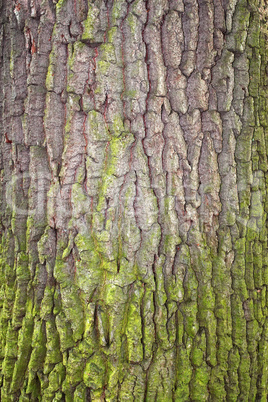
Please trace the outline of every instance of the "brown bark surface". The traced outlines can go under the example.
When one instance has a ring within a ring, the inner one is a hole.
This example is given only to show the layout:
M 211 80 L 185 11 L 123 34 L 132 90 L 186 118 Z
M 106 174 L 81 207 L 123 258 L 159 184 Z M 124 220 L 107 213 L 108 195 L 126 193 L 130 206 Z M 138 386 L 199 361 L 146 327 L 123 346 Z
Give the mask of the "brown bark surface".
M 262 33 L 258 0 L 58 0 L 0 0 L 0 200 L 1 204 L 0 373 L 1 401 L 266 401 L 268 389 L 268 326 L 267 172 L 267 47 Z

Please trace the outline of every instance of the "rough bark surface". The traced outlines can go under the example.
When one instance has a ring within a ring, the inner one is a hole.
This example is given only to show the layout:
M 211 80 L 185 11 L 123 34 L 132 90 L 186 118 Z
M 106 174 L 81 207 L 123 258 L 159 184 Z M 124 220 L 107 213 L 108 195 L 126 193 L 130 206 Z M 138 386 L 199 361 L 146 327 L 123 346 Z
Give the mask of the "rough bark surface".
M 266 401 L 268 389 L 268 323 L 267 172 L 267 48 L 260 32 L 259 0 L 94 0 L 30 0 L 0 0 L 0 31 L 1 239 L 0 347 L 1 401 Z

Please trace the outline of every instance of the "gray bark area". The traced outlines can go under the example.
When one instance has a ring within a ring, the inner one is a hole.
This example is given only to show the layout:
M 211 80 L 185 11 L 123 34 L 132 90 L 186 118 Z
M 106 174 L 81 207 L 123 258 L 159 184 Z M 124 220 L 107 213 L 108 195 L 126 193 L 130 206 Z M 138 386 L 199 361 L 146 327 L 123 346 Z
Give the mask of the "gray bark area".
M 1 401 L 267 401 L 268 333 L 267 288 L 268 282 L 267 223 L 267 47 L 260 29 L 259 0 L 95 0 L 42 0 L 0 0 L 0 198 L 1 206 L 0 375 Z

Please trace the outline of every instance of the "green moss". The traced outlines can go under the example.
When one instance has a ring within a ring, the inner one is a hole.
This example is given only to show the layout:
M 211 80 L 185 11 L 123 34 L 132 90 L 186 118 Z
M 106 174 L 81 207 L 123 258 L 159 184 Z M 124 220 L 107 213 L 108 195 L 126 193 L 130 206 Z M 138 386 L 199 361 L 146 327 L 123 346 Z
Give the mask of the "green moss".
M 102 114 L 94 110 L 88 113 L 87 120 L 87 127 L 88 133 L 94 142 L 95 141 L 109 141 L 110 139 L 110 135 L 106 124 L 104 118 Z
M 106 206 L 106 194 L 108 194 L 110 189 L 113 188 L 114 183 L 118 174 L 117 169 L 119 170 L 120 162 L 126 151 L 130 147 L 134 140 L 133 134 L 129 134 L 121 138 L 112 137 L 109 143 L 110 146 L 108 150 L 108 154 L 106 158 L 107 161 L 104 167 L 103 178 L 102 177 L 101 187 L 99 191 L 99 198 L 97 208 L 98 212 L 102 211 Z M 118 127 L 118 122 L 115 126 L 117 130 L 121 130 L 122 125 Z M 96 218 L 94 214 L 93 219 L 93 228 L 95 225 L 95 220 Z
M 243 162 L 249 162 L 251 158 L 251 149 L 252 145 L 251 138 L 247 139 L 239 138 L 237 141 L 235 155 L 237 159 Z
M 33 317 L 25 317 L 23 321 L 22 327 L 19 333 L 18 342 L 16 348 L 18 352 L 17 360 L 15 364 L 14 369 L 12 380 L 11 387 L 12 392 L 16 392 L 21 388 L 24 381 L 24 378 L 31 352 L 31 341 L 33 330 Z
M 263 284 L 262 272 L 263 270 L 262 251 L 262 244 L 258 242 L 255 242 L 253 248 L 253 258 L 254 274 L 254 278 L 255 288 L 259 289 L 262 288 Z
M 239 294 L 241 298 L 241 300 L 245 300 L 248 298 L 248 294 L 245 279 L 245 260 L 244 256 L 245 250 L 245 238 L 241 239 L 239 239 L 235 244 L 236 253 L 234 262 L 232 268 L 232 280 L 233 278 L 232 286 L 238 296 Z
M 18 286 L 17 284 L 16 294 L 14 303 L 13 308 L 12 321 L 12 325 L 16 328 L 20 327 L 22 322 L 22 320 L 25 314 L 26 308 L 25 309 L 27 297 L 27 284 L 21 284 Z
M 135 35 L 139 28 L 138 25 L 138 20 L 136 16 L 132 13 L 130 11 L 129 15 L 128 13 L 127 22 L 130 28 L 132 36 L 133 35 Z
M 259 379 L 259 386 L 261 390 L 266 390 L 267 378 L 267 373 L 268 353 L 267 349 L 268 335 L 267 337 L 268 331 L 268 325 L 267 318 L 264 323 L 263 329 L 263 333 L 259 342 L 258 347 L 259 354 L 258 355 L 259 371 L 258 369 L 259 376 L 258 381 Z M 266 395 L 266 391 L 262 393 Z
M 196 299 L 198 284 L 195 274 L 191 266 L 189 266 L 187 271 L 187 275 L 184 282 L 185 300 L 185 301 L 190 300 L 194 300 Z
M 58 257 L 56 260 L 54 268 L 54 276 L 57 281 L 61 284 L 61 287 L 65 287 L 70 285 L 72 284 L 73 276 L 71 272 L 69 272 L 67 268 L 68 264 L 68 263 L 62 260 L 63 259 Z
M 263 205 L 261 193 L 260 191 L 254 191 L 256 192 L 252 192 L 251 197 L 250 212 L 251 216 L 257 218 L 257 219 L 261 219 L 264 212 L 263 207 Z
M 213 367 L 210 374 L 210 379 L 208 385 L 209 391 L 211 395 L 212 400 L 213 398 L 218 401 L 225 401 L 226 399 L 225 380 L 225 371 L 224 371 L 222 366 L 218 366 L 220 367 Z
M 46 77 L 46 87 L 48 91 L 52 91 L 54 87 L 54 80 L 55 66 L 56 58 L 55 51 L 53 48 L 49 56 L 49 64 Z
M 125 132 L 124 125 L 122 118 L 120 115 L 114 115 L 113 118 L 113 122 L 111 131 L 112 133 L 115 137 L 119 137 Z M 113 151 L 115 155 L 117 153 L 116 144 L 118 147 L 118 142 L 115 141 L 113 144 L 114 148 Z M 131 134 L 127 136 L 132 137 L 131 139 L 135 140 L 134 139 Z M 129 139 L 130 141 L 130 138 Z
M 11 78 L 13 79 L 14 77 L 14 51 L 12 46 L 11 45 L 10 58 L 10 70 L 9 68 Z
M 17 259 L 15 263 L 16 271 L 16 290 L 14 303 L 13 307 L 12 318 L 12 325 L 16 328 L 20 327 L 24 316 L 26 311 L 27 289 L 27 285 L 30 279 L 30 274 L 28 266 L 28 255 L 23 252 L 17 254 Z
M 133 292 L 130 304 L 129 305 L 127 316 L 127 321 L 126 332 L 128 351 L 128 360 L 131 362 L 141 362 L 143 358 L 143 347 L 141 342 L 142 336 L 142 327 L 140 309 L 141 300 L 143 295 L 143 291 L 141 287 L 136 285 L 135 288 L 135 292 Z
M 30 278 L 29 271 L 27 268 L 29 260 L 28 256 L 25 252 L 21 252 L 17 254 L 16 265 L 16 274 L 17 280 L 23 280 L 28 281 Z
M 202 239 L 197 240 L 201 242 L 199 244 L 198 242 L 192 250 L 192 255 L 194 264 L 194 268 L 196 272 L 196 274 L 199 280 L 203 283 L 207 283 L 212 280 L 212 261 L 213 259 L 211 253 L 210 248 L 206 246 L 206 242 L 203 235 Z
M 138 95 L 138 92 L 135 90 L 128 90 L 124 92 L 124 97 L 130 98 L 133 99 L 137 99 Z
M 35 319 L 31 346 L 32 347 L 32 351 L 31 356 L 28 368 L 34 372 L 37 372 L 37 370 L 41 369 L 44 361 L 46 352 L 46 348 L 45 343 L 46 345 L 45 330 L 45 325 L 41 320 L 37 319 Z
M 103 62 L 112 63 L 116 63 L 115 48 L 113 44 L 108 42 L 109 43 L 103 43 L 100 47 L 100 58 Z
M 201 367 L 200 366 L 202 365 L 204 358 L 204 354 L 206 350 L 206 337 L 204 332 L 202 332 L 201 336 L 197 336 L 194 342 L 193 347 L 191 353 L 191 360 L 193 365 Z
M 5 362 L 7 362 L 10 358 L 15 359 L 17 358 L 18 350 L 17 351 L 18 337 L 18 332 L 13 328 L 12 327 L 10 322 L 9 321 L 6 338 L 5 353 L 5 358 L 4 362 L 3 367 L 5 367 Z
M 257 49 L 254 49 L 253 57 L 251 58 L 250 63 L 250 67 L 249 72 L 251 79 L 250 77 L 249 88 L 249 92 L 250 96 L 257 97 L 258 97 L 259 93 L 260 75 L 261 61 L 261 57 Z
M 165 283 L 163 271 L 163 265 L 160 263 L 158 263 L 155 267 L 155 271 L 157 279 L 156 284 L 156 293 L 157 301 L 159 305 L 165 305 L 165 304 L 167 300 L 167 296 L 165 290 Z
M 208 311 L 206 319 L 207 319 L 206 326 L 205 325 L 206 331 L 206 341 L 207 349 L 206 354 L 207 354 L 206 358 L 206 362 L 211 366 L 215 367 L 218 363 L 217 358 L 218 347 L 217 342 L 217 320 L 216 320 L 213 312 L 212 311 Z
M 85 236 L 80 233 L 78 233 L 74 240 L 77 247 L 80 253 L 81 253 L 84 251 L 90 251 L 94 250 L 95 245 L 94 244 L 93 238 L 90 236 Z
M 199 324 L 197 319 L 197 315 L 198 311 L 197 304 L 194 302 L 188 303 L 183 305 L 181 310 L 185 318 L 184 324 L 184 328 L 186 335 L 190 338 L 194 338 L 199 328 Z
M 193 378 L 191 382 L 190 389 L 190 396 L 193 401 L 207 401 L 209 396 L 208 391 L 208 384 L 210 375 L 210 371 L 211 369 L 207 366 L 205 362 L 203 362 L 201 366 L 202 367 L 197 367 L 196 369 L 193 373 Z
M 79 233 L 74 240 L 79 252 L 79 258 L 76 262 L 76 269 L 75 282 L 80 289 L 87 293 L 91 294 L 91 293 L 102 279 L 103 272 L 102 265 L 102 257 L 100 252 L 100 248 L 97 240 L 93 233 L 90 235 L 83 235 Z
M 248 45 L 252 48 L 259 48 L 260 46 L 260 29 L 261 31 L 260 22 L 260 16 L 259 12 L 252 12 L 250 18 L 250 23 L 248 31 L 247 42 Z
M 164 235 L 164 246 L 163 250 L 164 254 L 169 255 L 171 255 L 175 253 L 176 252 L 176 248 L 180 243 L 181 245 L 181 239 L 178 234 L 166 234 L 168 235 Z
M 55 321 L 60 340 L 60 348 L 62 353 L 74 346 L 74 341 L 73 339 L 71 326 L 64 314 L 62 310 L 56 317 Z
M 106 369 L 106 365 L 104 357 L 99 353 L 94 353 L 94 355 L 90 358 L 86 364 L 85 371 L 84 370 L 83 380 L 87 387 L 91 387 L 94 391 L 99 389 L 102 393 L 102 387 L 104 386 L 105 382 Z
M 76 388 L 76 389 L 74 393 L 74 402 L 85 402 L 87 398 L 87 389 L 84 383 L 80 383 Z
M 95 234 L 95 238 L 96 238 L 98 242 L 105 243 L 109 242 L 110 240 L 111 235 L 109 231 L 108 230 L 104 230 L 100 232 Z M 103 252 L 106 247 L 104 245 L 104 248 L 100 246 L 100 249 L 103 249 Z
M 153 352 L 153 347 L 155 340 L 155 335 L 156 337 L 153 319 L 154 310 L 153 306 L 154 298 L 153 291 L 149 289 L 148 291 L 146 286 L 145 288 L 145 293 L 143 297 L 142 311 L 143 327 L 143 337 L 144 353 L 144 357 L 143 355 L 144 360 L 151 359 Z
M 97 63 L 97 72 L 102 75 L 107 75 L 109 71 L 110 65 L 110 63 L 106 61 L 102 60 L 98 60 Z
M 158 399 L 165 402 L 172 400 L 172 389 L 174 385 L 174 381 L 175 379 L 170 376 L 169 372 L 169 368 L 173 369 L 173 364 L 172 360 L 173 356 L 172 351 L 169 350 L 165 351 L 165 359 L 163 353 L 163 349 L 159 348 L 155 351 L 155 355 L 150 367 L 148 375 L 147 392 L 147 396 L 148 400 L 156 400 Z M 145 376 L 140 373 L 135 374 L 139 376 L 139 382 L 142 386 L 142 389 L 144 389 Z M 137 396 L 138 400 L 142 400 L 142 396 Z
M 34 217 L 33 215 L 29 215 L 27 221 L 26 239 L 28 247 L 29 247 L 29 244 L 31 244 L 31 236 L 32 232 L 36 232 L 37 229 L 41 229 L 43 231 L 46 226 L 46 217 L 43 217 L 43 219 L 40 218 L 39 220 Z M 28 250 L 29 254 L 29 260 L 30 262 L 33 255 L 34 254 L 35 255 L 34 251 L 31 249 Z
M 46 374 L 50 372 L 51 365 L 56 364 L 62 361 L 62 358 L 60 350 L 60 344 L 58 332 L 56 328 L 55 321 L 54 319 L 49 319 L 51 320 L 46 321 L 46 356 L 44 368 L 44 373 Z
M 110 43 L 114 43 L 116 37 L 117 31 L 118 33 L 118 28 L 115 26 L 114 26 L 108 30 L 107 39 L 109 44 Z
M 228 371 L 229 377 L 229 379 L 227 387 L 227 400 L 234 401 L 236 401 L 240 392 L 238 380 L 238 369 L 240 361 L 240 356 L 237 348 L 233 348 L 235 349 L 232 349 L 229 355 L 229 364 L 230 370 Z
M 189 358 L 189 356 L 184 346 L 181 346 L 178 351 L 178 357 L 177 382 L 177 386 L 175 396 L 176 400 L 181 401 L 187 401 L 190 399 L 189 396 L 190 392 L 189 388 L 189 384 L 191 379 L 192 373 L 192 367 Z
M 37 244 L 39 261 L 40 261 L 41 264 L 44 264 L 46 260 L 48 260 L 50 256 L 49 255 L 47 250 L 47 246 L 50 234 L 51 234 L 51 230 L 49 226 L 47 226 L 43 234 Z
M 73 333 L 73 338 L 75 342 L 76 342 L 82 338 L 84 331 L 84 318 L 83 307 L 81 301 L 79 297 L 79 291 L 76 286 L 72 285 L 67 287 L 61 288 L 62 305 L 67 318 L 71 325 Z
M 94 41 L 95 31 L 95 25 L 98 18 L 99 13 L 99 9 L 95 4 L 89 3 L 88 6 L 88 10 L 87 19 L 81 24 L 83 25 L 83 29 L 82 40 L 93 41 Z
M 113 3 L 112 13 L 111 24 L 112 25 L 117 25 L 119 22 L 122 15 L 123 8 L 125 5 L 125 4 L 124 0 L 119 0 Z
M 40 310 L 40 317 L 43 319 L 48 319 L 48 318 L 52 312 L 54 305 L 54 291 L 55 291 L 54 287 L 51 287 L 47 285 L 44 292 L 44 296 L 41 303 Z
M 65 377 L 65 368 L 62 363 L 58 363 L 60 364 L 56 364 L 52 371 L 49 373 L 48 380 L 49 384 L 47 388 L 44 391 L 43 395 L 43 399 L 48 400 L 50 400 L 52 397 L 54 401 L 63 399 L 59 399 L 53 398 L 56 391 L 61 388 L 61 385 Z
M 234 18 L 233 18 L 231 35 L 229 34 L 227 43 L 228 48 L 234 51 L 243 52 L 245 49 L 248 28 L 249 24 L 250 12 L 248 8 L 246 0 L 242 0 L 235 8 Z
M 250 387 L 251 383 L 250 368 L 250 357 L 246 350 L 245 352 L 241 353 L 240 359 L 240 363 L 238 371 L 239 375 L 239 387 L 241 391 L 240 396 L 242 400 L 248 400 Z
M 252 242 L 253 241 L 257 238 L 258 238 L 259 231 L 257 227 L 257 223 L 255 218 L 250 218 L 247 224 L 247 227 L 246 238 L 248 242 Z
M 57 4 L 56 5 L 56 11 L 59 12 L 61 8 L 67 4 L 67 0 L 58 0 Z
M 231 299 L 232 313 L 233 336 L 233 341 L 236 346 L 242 349 L 244 348 L 245 349 L 247 345 L 246 330 L 246 322 L 244 318 L 244 312 L 243 308 L 242 303 L 238 295 L 236 294 L 237 295 L 232 295 Z

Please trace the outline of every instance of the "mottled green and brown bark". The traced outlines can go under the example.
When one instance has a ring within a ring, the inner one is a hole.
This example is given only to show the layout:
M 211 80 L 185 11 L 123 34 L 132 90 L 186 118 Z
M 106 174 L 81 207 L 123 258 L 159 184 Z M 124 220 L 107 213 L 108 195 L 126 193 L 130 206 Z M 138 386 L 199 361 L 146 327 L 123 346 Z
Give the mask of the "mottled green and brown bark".
M 0 378 L 2 401 L 230 401 L 266 401 L 268 390 L 268 257 L 266 216 L 268 208 L 267 138 L 267 47 L 261 29 L 259 8 L 266 4 L 257 0 L 96 0 L 22 1 L 0 0 L 0 63 L 1 209 Z

